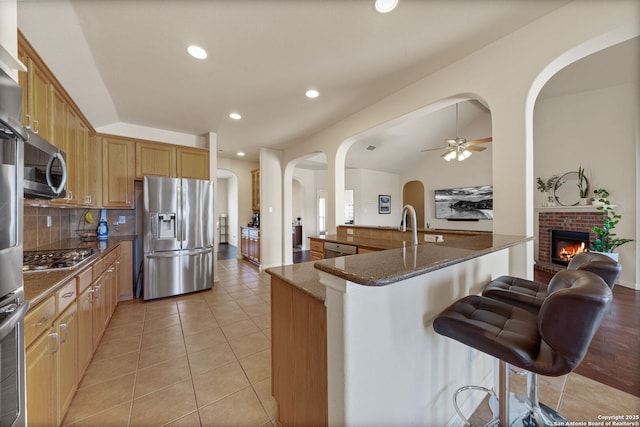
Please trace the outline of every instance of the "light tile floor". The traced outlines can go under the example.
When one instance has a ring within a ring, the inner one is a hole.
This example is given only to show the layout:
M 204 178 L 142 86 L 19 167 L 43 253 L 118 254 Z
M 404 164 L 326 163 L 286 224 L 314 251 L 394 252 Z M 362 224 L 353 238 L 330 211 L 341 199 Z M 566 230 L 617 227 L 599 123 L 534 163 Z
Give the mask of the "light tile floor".
M 269 276 L 244 260 L 218 260 L 218 282 L 212 290 L 150 302 L 131 301 L 119 304 L 64 420 L 64 425 L 93 426 L 275 426 L 276 404 L 271 395 L 270 326 L 270 293 Z M 548 405 L 557 409 L 572 421 L 597 421 L 598 415 L 634 415 L 640 413 L 640 398 L 625 393 L 575 374 L 557 378 L 541 378 L 541 396 Z M 512 375 L 515 390 L 522 386 L 522 378 Z
M 149 302 L 133 301 L 119 304 L 64 420 L 63 425 L 86 426 L 273 426 L 276 404 L 271 396 L 270 333 L 270 293 L 269 276 L 247 262 L 235 260 L 218 261 L 219 281 L 212 290 Z

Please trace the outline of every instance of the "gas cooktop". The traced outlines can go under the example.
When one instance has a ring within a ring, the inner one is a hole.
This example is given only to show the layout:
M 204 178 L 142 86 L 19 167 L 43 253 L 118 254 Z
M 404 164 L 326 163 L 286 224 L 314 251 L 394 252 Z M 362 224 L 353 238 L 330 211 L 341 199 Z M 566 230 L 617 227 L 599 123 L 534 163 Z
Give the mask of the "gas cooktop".
M 54 250 L 26 252 L 23 253 L 23 272 L 38 272 L 65 269 L 74 269 L 89 259 L 95 253 L 93 248 L 75 248 L 77 249 Z

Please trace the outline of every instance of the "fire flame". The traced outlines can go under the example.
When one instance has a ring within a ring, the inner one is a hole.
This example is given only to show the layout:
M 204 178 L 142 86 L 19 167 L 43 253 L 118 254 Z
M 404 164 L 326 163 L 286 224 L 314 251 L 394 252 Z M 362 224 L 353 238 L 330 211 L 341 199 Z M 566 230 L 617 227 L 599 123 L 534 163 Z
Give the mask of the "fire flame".
M 582 244 L 563 248 L 559 254 L 559 258 L 564 261 L 568 262 L 576 255 L 580 253 L 586 252 L 585 242 L 580 243 Z

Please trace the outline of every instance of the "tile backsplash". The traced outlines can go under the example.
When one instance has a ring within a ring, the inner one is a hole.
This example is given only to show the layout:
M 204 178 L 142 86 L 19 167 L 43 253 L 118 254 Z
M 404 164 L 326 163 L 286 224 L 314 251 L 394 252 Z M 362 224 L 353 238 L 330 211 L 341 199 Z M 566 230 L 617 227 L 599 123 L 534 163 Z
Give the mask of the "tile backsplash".
M 100 217 L 100 209 L 89 209 L 95 219 L 93 224 L 86 223 L 84 216 L 87 209 L 24 206 L 24 251 L 35 250 L 41 247 L 55 245 L 55 243 L 65 239 L 78 237 L 76 230 L 96 230 Z M 136 210 L 107 210 L 107 218 L 110 236 L 131 235 L 136 235 Z M 124 216 L 125 224 L 115 224 Z

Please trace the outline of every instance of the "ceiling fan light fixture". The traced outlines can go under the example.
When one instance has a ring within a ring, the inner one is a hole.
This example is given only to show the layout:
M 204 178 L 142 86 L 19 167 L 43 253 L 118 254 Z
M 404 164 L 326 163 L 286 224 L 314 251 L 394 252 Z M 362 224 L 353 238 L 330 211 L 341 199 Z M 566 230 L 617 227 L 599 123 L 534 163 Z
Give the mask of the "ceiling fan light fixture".
M 449 161 L 450 161 L 456 158 L 457 156 L 457 155 L 456 151 L 450 151 L 443 156 L 444 160 Z
M 458 161 L 462 161 L 466 159 L 471 156 L 472 152 L 468 150 L 465 149 L 458 153 L 457 158 Z

